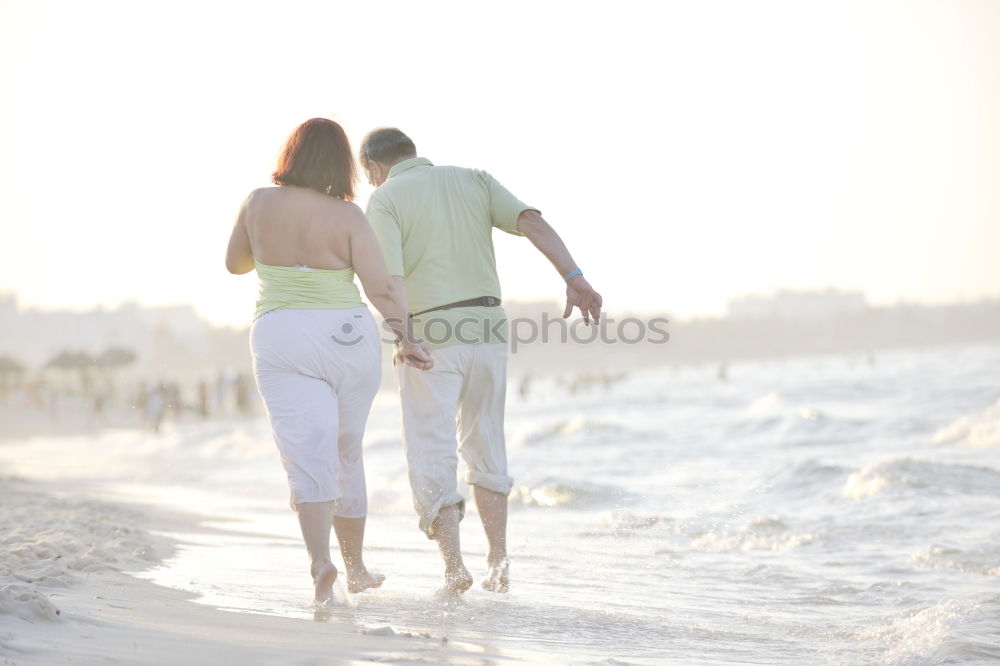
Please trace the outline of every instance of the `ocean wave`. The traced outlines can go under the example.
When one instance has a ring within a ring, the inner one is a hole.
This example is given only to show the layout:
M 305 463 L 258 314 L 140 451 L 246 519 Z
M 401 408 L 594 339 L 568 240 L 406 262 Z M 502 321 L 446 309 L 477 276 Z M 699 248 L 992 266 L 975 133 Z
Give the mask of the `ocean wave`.
M 707 552 L 753 551 L 758 550 L 776 551 L 794 548 L 811 543 L 817 538 L 814 534 L 796 532 L 777 516 L 760 516 L 741 527 L 725 527 L 707 530 L 663 515 L 642 515 L 625 512 L 605 513 L 586 534 L 591 535 L 611 535 L 617 537 L 631 537 L 647 534 L 654 535 L 658 538 L 669 537 L 672 541 L 677 534 L 690 540 L 690 546 L 696 550 Z
M 938 430 L 934 435 L 933 441 L 937 443 L 960 443 L 973 446 L 1000 446 L 1000 400 L 996 404 L 979 413 L 963 416 L 947 426 Z
M 944 463 L 908 458 L 894 458 L 871 464 L 851 474 L 847 479 L 842 490 L 842 495 L 849 499 L 860 500 L 880 493 L 890 489 L 901 488 L 954 491 L 965 494 L 1000 495 L 1000 472 L 990 468 Z
M 519 485 L 512 490 L 510 497 L 513 502 L 530 507 L 587 508 L 605 506 L 616 506 L 626 503 L 632 503 L 634 499 L 631 494 L 619 487 L 588 482 L 549 477 L 534 483 Z
M 749 403 L 728 426 L 730 436 L 744 437 L 766 436 L 769 441 L 778 443 L 782 446 L 798 444 L 813 445 L 820 439 L 848 439 L 857 436 L 858 429 L 870 426 L 871 421 L 862 419 L 849 419 L 833 416 L 816 406 L 791 404 L 775 390 Z
M 777 517 L 758 517 L 744 527 L 733 530 L 726 529 L 692 533 L 692 547 L 698 550 L 713 552 L 748 551 L 762 550 L 769 551 L 787 550 L 809 544 L 815 540 L 815 535 L 808 533 L 797 533 Z
M 671 517 L 659 515 L 643 515 L 625 512 L 605 512 L 598 520 L 588 534 L 610 534 L 617 537 L 632 536 L 648 533 L 667 531 L 677 534 L 681 529 L 680 523 Z
M 273 439 L 264 420 L 235 422 L 230 421 L 175 424 L 160 433 L 139 432 L 127 429 L 106 431 L 99 436 L 98 444 L 107 454 L 133 462 L 143 460 L 157 461 L 167 458 L 173 459 L 179 454 L 211 459 L 236 460 L 256 460 L 273 455 Z M 81 448 L 94 446 L 93 437 L 84 437 L 78 442 Z
M 774 478 L 775 482 L 780 479 L 791 485 L 809 485 L 824 484 L 832 479 L 845 474 L 849 471 L 848 468 L 823 462 L 817 459 L 808 459 L 802 461 L 790 468 L 783 468 Z
M 887 666 L 943 663 L 937 655 L 948 638 L 962 623 L 983 613 L 978 603 L 946 600 L 935 605 L 911 612 L 907 615 L 892 620 L 882 625 L 862 630 L 858 637 L 861 641 L 870 642 L 880 651 L 884 650 L 876 663 Z
M 730 435 L 743 436 L 769 431 L 781 425 L 784 419 L 784 413 L 788 408 L 779 392 L 772 391 L 753 400 L 743 408 L 742 412 L 735 412 L 736 419 L 728 426 Z
M 766 485 L 774 492 L 793 498 L 807 498 L 810 502 L 815 501 L 816 494 L 824 492 L 833 487 L 850 473 L 850 469 L 836 465 L 827 463 L 817 459 L 807 459 L 791 466 L 783 465 L 768 477 Z
M 515 446 L 531 446 L 548 443 L 553 440 L 572 439 L 594 444 L 601 444 L 610 441 L 620 442 L 625 439 L 632 439 L 641 434 L 624 425 L 581 416 L 560 420 L 542 427 L 531 430 L 515 438 Z
M 772 411 L 784 400 L 779 391 L 771 391 L 753 400 L 747 407 L 745 411 L 751 415 L 758 415 Z
M 935 545 L 926 550 L 911 555 L 911 561 L 914 567 L 920 569 L 952 569 L 960 571 L 1000 577 L 1000 547 L 987 547 L 968 551 L 939 545 Z

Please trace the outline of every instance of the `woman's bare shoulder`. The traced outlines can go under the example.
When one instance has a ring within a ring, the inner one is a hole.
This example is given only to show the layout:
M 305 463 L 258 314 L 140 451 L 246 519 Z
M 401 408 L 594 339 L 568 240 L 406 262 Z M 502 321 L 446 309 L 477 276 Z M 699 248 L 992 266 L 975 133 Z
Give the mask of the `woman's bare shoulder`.
M 331 201 L 330 208 L 331 213 L 338 219 L 350 225 L 366 222 L 364 211 L 354 202 L 328 197 Z
M 320 217 L 344 222 L 349 225 L 367 221 L 364 212 L 357 204 L 330 196 L 320 192 L 306 188 L 288 186 L 258 187 L 248 195 L 245 206 L 265 207 L 273 211 L 275 205 L 286 212 L 300 211 L 304 216 L 316 218 L 317 212 Z
M 337 200 L 341 206 L 341 210 L 347 215 L 355 219 L 365 219 L 364 211 L 358 205 L 352 201 Z
M 257 204 L 270 200 L 274 195 L 276 191 L 282 189 L 278 187 L 274 186 L 272 187 L 262 187 L 252 190 L 247 196 L 244 201 L 244 207 L 248 207 Z
M 277 186 L 265 186 L 254 189 L 248 194 L 248 199 L 266 197 L 271 196 L 284 188 Z

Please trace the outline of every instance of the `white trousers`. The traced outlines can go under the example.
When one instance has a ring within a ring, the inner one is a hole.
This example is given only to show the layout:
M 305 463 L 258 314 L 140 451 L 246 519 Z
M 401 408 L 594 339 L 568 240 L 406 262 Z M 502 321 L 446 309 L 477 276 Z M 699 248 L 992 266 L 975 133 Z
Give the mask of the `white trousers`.
M 368 415 L 381 378 L 381 348 L 377 326 L 367 307 L 346 309 L 278 309 L 260 316 L 251 327 L 250 342 L 255 377 L 290 486 L 292 508 L 301 503 L 335 501 L 335 515 L 350 518 L 364 517 L 368 511 L 362 451 L 362 440 Z
M 458 504 L 460 513 L 464 518 L 464 499 L 457 489 L 457 453 L 461 454 L 468 468 L 466 482 L 498 493 L 509 494 L 514 480 L 508 475 L 504 430 L 504 417 L 508 350 L 506 344 L 449 345 L 432 351 L 434 366 L 429 372 L 396 363 L 395 370 L 401 398 L 404 442 L 414 506 L 419 516 L 419 527 L 429 538 L 434 539 L 432 526 L 442 508 Z

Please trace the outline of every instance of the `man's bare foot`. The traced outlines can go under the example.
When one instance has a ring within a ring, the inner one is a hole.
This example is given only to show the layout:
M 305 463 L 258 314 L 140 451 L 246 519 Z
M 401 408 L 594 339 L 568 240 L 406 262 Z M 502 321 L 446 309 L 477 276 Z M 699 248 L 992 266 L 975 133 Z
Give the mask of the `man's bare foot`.
M 317 603 L 324 603 L 328 601 L 332 598 L 332 587 L 339 573 L 333 563 L 327 562 L 322 564 L 312 566 L 311 571 L 315 587 L 315 596 L 314 598 Z
M 488 591 L 500 593 L 505 593 L 509 591 L 509 559 L 504 556 L 489 566 L 486 578 L 482 581 L 482 587 Z
M 438 592 L 438 596 L 459 595 L 468 590 L 472 585 L 474 581 L 468 570 L 463 566 L 452 570 L 446 570 L 445 575 L 445 584 Z
M 384 575 L 370 572 L 366 569 L 358 573 L 349 573 L 347 576 L 347 586 L 350 593 L 355 594 L 368 589 L 377 588 L 381 586 L 385 579 Z

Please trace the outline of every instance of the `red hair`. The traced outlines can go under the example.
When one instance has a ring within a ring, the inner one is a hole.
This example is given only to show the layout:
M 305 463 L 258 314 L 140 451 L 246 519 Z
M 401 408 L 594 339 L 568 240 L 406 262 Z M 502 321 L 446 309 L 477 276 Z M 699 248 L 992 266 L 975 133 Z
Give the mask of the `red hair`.
M 356 169 L 347 135 L 339 123 L 323 118 L 313 118 L 301 124 L 289 137 L 279 157 L 276 169 L 271 180 L 278 185 L 289 185 L 309 188 L 346 201 L 353 200 L 356 177 Z

